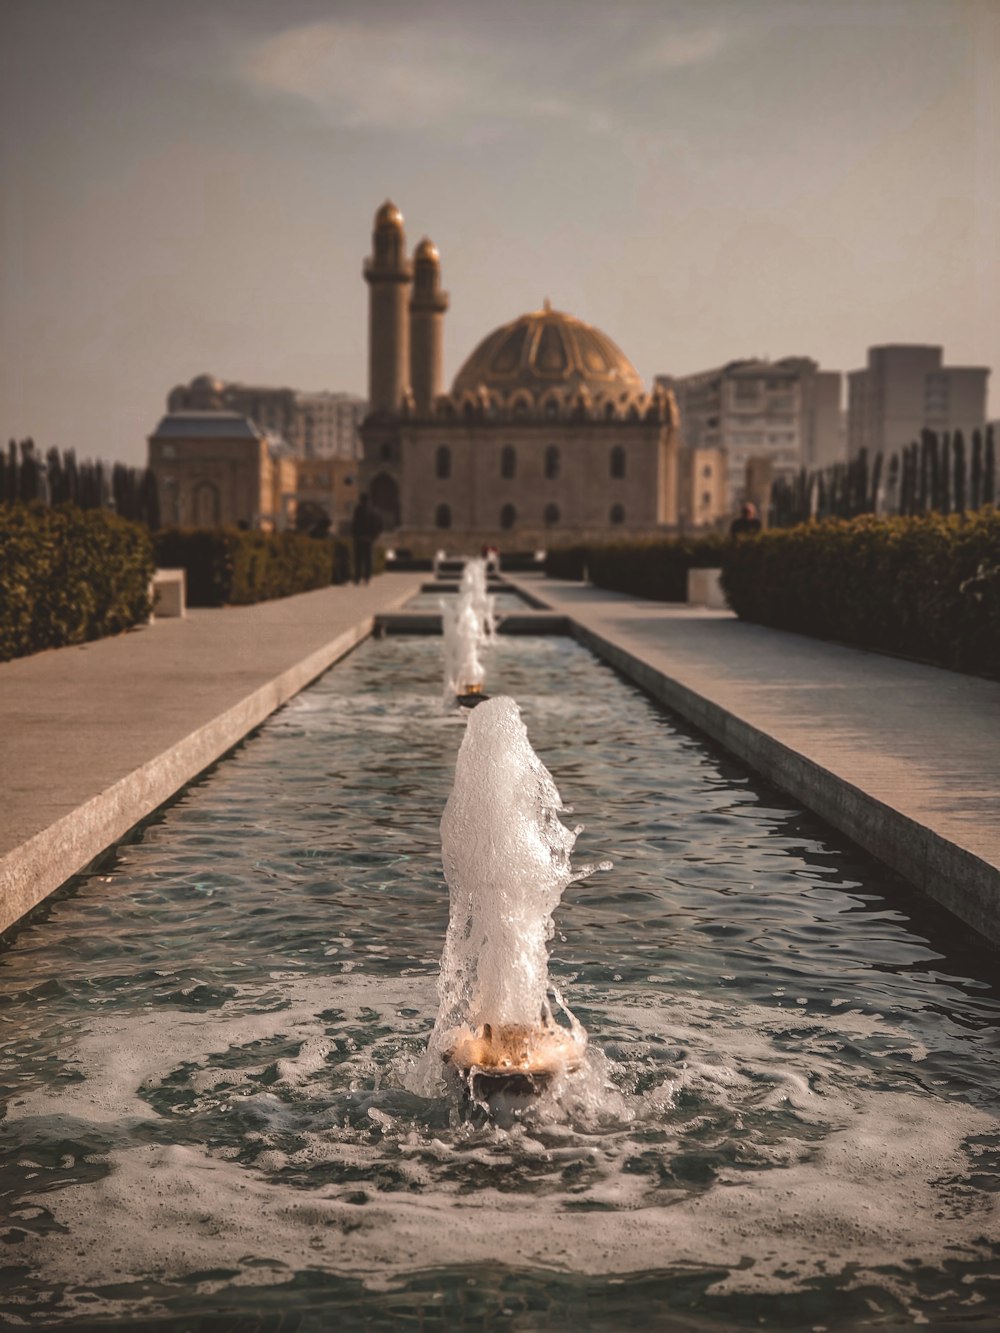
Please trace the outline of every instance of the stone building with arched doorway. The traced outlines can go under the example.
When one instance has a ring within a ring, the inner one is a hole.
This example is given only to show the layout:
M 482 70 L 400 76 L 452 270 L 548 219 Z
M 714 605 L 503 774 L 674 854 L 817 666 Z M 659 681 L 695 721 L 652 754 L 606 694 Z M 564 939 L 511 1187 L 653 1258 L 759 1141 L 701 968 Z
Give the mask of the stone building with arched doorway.
M 296 461 L 285 454 L 268 435 L 252 421 L 236 412 L 217 411 L 169 411 L 148 439 L 148 463 L 157 480 L 163 524 L 202 527 L 235 524 L 267 530 L 289 526 L 295 519 Z
M 441 547 L 474 550 L 487 541 L 507 551 L 586 540 L 654 534 L 677 524 L 678 426 L 675 402 L 668 390 L 647 391 L 632 363 L 605 333 L 550 306 L 522 315 L 488 334 L 465 360 L 448 391 L 443 390 L 442 335 L 448 296 L 441 290 L 440 255 L 426 238 L 408 258 L 402 215 L 388 200 L 376 213 L 371 254 L 363 269 L 369 288 L 369 414 L 363 425 L 362 484 L 382 516 L 388 541 L 422 555 Z

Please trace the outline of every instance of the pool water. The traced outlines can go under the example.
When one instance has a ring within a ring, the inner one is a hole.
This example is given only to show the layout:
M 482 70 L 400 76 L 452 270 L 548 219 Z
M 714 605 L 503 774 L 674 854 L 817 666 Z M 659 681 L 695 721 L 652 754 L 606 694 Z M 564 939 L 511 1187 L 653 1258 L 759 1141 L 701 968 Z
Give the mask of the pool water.
M 449 593 L 435 590 L 418 592 L 407 603 L 405 609 L 409 611 L 438 611 L 442 601 L 453 602 L 458 594 L 454 592 Z M 531 608 L 528 602 L 514 591 L 499 591 L 488 594 L 494 598 L 494 607 L 498 616 L 507 612 L 523 612 Z
M 420 1096 L 415 1072 L 436 1012 L 435 978 L 448 915 L 438 830 L 465 721 L 440 701 L 440 639 L 370 640 L 279 713 L 92 874 L 37 912 L 0 955 L 1 1319 L 16 1327 L 203 1329 L 895 1328 L 917 1322 L 993 1329 L 1000 1318 L 1000 1061 L 995 951 L 673 719 L 568 638 L 503 639 L 489 652 L 490 689 L 518 699 L 532 743 L 585 828 L 575 859 L 613 859 L 615 869 L 569 888 L 558 911 L 550 973 L 591 1035 L 590 1065 L 553 1094 L 490 1119 L 446 1094 Z

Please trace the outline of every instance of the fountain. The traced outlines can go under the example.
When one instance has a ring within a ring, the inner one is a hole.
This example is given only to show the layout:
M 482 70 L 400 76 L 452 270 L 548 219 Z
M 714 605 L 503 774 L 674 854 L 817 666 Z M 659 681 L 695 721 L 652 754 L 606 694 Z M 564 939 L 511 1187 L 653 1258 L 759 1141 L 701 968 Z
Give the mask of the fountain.
M 459 598 L 467 597 L 481 625 L 484 644 L 492 644 L 496 637 L 495 598 L 489 594 L 487 581 L 488 569 L 487 559 L 472 559 L 466 562 L 461 579 Z
M 454 784 L 441 824 L 443 861 L 450 892 L 450 916 L 438 984 L 440 1007 L 428 1049 L 432 1066 L 442 1062 L 461 1075 L 475 1099 L 482 1101 L 494 1093 L 538 1094 L 554 1075 L 580 1067 L 588 1036 L 549 981 L 547 944 L 553 933 L 552 915 L 566 886 L 612 864 L 608 861 L 574 870 L 569 857 L 582 826 L 570 830 L 557 817 L 564 808 L 552 777 L 533 750 L 515 701 L 501 695 L 488 701 L 471 716 L 458 756 Z M 556 1022 L 549 995 L 566 1018 L 566 1025 Z
M 833 832 L 693 734 L 566 636 L 500 636 L 488 666 L 497 697 L 460 720 L 440 712 L 441 644 L 432 637 L 394 635 L 365 644 L 291 702 L 105 863 L 46 905 L 0 953 L 0 1186 L 3 1196 L 0 1326 L 51 1328 L 253 1329 L 399 1326 L 691 1329 L 997 1328 L 1000 1317 L 1000 1057 L 996 954 Z M 527 744 L 509 696 L 518 700 L 533 746 L 616 864 L 616 875 L 569 884 L 572 833 L 559 825 L 557 791 Z M 580 1068 L 553 1059 L 549 1076 L 521 1071 L 520 1027 L 539 1033 L 544 1003 Z M 495 982 L 487 949 L 470 964 L 472 931 L 497 941 L 491 923 L 517 946 Z M 550 987 L 527 985 L 522 956 L 553 975 L 590 1038 L 585 1048 Z M 446 804 L 445 864 L 454 903 L 443 974 L 439 964 L 449 919 L 437 833 Z M 525 949 L 503 895 L 532 906 Z M 489 716 L 509 710 L 510 746 Z
M 485 564 L 483 560 L 473 560 L 466 563 L 458 598 L 450 605 L 444 598 L 440 602 L 444 642 L 445 696 L 455 696 L 462 706 L 471 708 L 488 698 L 482 693 L 485 675 L 479 656 L 479 648 L 493 645 L 496 638 L 495 627 L 494 598 L 487 594 Z

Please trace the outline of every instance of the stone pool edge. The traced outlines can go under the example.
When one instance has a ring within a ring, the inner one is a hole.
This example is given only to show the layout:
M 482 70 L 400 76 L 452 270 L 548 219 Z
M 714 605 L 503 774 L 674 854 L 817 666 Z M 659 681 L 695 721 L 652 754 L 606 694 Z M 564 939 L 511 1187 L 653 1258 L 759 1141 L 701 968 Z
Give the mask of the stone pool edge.
M 120 841 L 141 822 L 224 755 L 277 710 L 373 633 L 375 614 L 370 614 L 135 770 L 7 853 L 0 861 L 0 933 L 6 932 L 28 913 Z
M 788 794 L 994 944 L 1000 943 L 1000 873 L 995 866 L 891 806 L 685 685 L 574 618 L 567 614 L 573 637 L 626 678 L 687 720 L 756 772 Z

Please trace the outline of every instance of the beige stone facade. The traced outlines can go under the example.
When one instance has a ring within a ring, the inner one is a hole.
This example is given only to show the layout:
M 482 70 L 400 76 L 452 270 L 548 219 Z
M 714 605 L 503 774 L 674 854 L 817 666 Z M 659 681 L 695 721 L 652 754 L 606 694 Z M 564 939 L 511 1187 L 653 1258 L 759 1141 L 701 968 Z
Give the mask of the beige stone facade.
M 199 527 L 238 525 L 268 530 L 285 528 L 295 522 L 296 461 L 279 453 L 273 441 L 251 421 L 233 412 L 168 412 L 149 439 L 149 465 L 157 479 L 163 524 Z
M 442 389 L 441 338 L 448 297 L 440 290 L 440 257 L 429 240 L 422 241 L 409 262 L 400 211 L 388 202 L 376 213 L 372 252 L 363 269 L 370 291 L 370 414 L 362 428 L 364 447 L 362 483 L 384 520 L 387 541 L 421 555 L 440 548 L 474 550 L 486 542 L 510 550 L 674 529 L 678 520 L 678 451 L 676 407 L 668 390 L 647 392 L 636 370 L 613 341 L 597 329 L 547 305 L 489 333 L 460 368 L 449 393 Z M 397 294 L 413 287 L 411 300 L 403 302 Z
M 345 459 L 295 459 L 295 488 L 298 514 L 305 519 L 310 512 L 329 521 L 332 531 L 345 536 L 349 531 L 350 520 L 359 490 L 359 463 Z
M 689 448 L 681 451 L 680 458 L 679 504 L 680 524 L 683 529 L 713 528 L 727 518 L 729 510 L 729 488 L 727 476 L 727 460 L 724 450 L 717 448 Z

